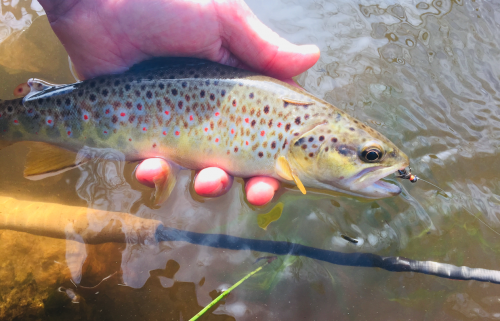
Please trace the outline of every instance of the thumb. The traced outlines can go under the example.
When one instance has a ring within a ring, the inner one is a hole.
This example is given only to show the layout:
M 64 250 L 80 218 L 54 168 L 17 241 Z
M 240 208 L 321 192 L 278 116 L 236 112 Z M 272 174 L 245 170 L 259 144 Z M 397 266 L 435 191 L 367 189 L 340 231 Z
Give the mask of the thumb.
M 314 45 L 295 45 L 282 38 L 259 20 L 250 9 L 243 1 L 219 2 L 216 9 L 221 20 L 221 35 L 223 39 L 225 47 L 241 62 L 248 66 L 252 69 L 277 78 L 290 78 L 299 74 L 307 70 L 318 61 L 320 54 L 319 48 Z

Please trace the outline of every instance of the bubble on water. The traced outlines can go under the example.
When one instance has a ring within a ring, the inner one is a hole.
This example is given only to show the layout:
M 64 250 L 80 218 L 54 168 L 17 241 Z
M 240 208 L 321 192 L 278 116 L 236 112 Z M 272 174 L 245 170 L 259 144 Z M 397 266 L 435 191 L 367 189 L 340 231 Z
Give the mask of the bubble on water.
M 378 242 L 378 237 L 370 233 L 367 238 L 370 245 L 375 246 Z

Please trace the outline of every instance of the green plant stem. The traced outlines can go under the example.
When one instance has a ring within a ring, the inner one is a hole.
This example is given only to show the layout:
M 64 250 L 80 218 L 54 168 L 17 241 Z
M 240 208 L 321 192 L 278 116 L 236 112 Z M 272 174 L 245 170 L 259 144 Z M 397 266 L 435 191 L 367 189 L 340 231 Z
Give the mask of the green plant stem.
M 196 320 L 217 303 L 226 296 L 234 289 L 246 280 L 258 272 L 264 267 L 275 259 L 275 256 L 274 258 L 268 259 L 266 263 L 256 269 L 248 274 L 228 289 L 221 294 L 216 298 L 209 304 L 192 318 L 188 321 L 194 321 Z

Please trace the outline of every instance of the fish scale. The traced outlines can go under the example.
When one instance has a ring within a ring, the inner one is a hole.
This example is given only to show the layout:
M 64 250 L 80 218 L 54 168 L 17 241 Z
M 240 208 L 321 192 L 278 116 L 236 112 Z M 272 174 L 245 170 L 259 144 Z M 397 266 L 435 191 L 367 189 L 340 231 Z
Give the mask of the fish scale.
M 277 158 L 287 156 L 295 148 L 293 165 L 312 168 L 321 153 L 335 153 L 347 159 L 358 152 L 354 146 L 373 139 L 383 141 L 393 150 L 398 150 L 385 137 L 322 100 L 282 82 L 248 71 L 205 61 L 182 59 L 167 63 L 147 62 L 132 68 L 127 73 L 100 77 L 70 85 L 51 85 L 35 80 L 30 82 L 32 91 L 23 99 L 0 102 L 0 140 L 13 142 L 25 140 L 46 142 L 77 152 L 81 147 L 114 148 L 123 152 L 128 160 L 137 160 L 152 157 L 164 157 L 186 168 L 199 169 L 211 166 L 219 166 L 234 176 L 244 177 L 264 175 L 283 179 L 276 170 Z M 301 137 L 309 131 L 308 137 Z

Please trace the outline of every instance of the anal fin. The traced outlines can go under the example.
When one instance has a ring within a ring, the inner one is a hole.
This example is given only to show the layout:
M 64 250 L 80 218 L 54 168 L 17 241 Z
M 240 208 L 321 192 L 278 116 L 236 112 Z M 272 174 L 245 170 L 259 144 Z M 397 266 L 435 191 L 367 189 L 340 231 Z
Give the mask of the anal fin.
M 34 143 L 29 143 L 28 146 L 30 150 L 27 156 L 24 173 L 24 177 L 31 180 L 39 180 L 48 177 L 54 176 L 77 167 L 87 162 L 90 159 L 84 159 L 78 162 L 76 160 L 76 153 L 59 147 L 44 143 L 38 142 Z

